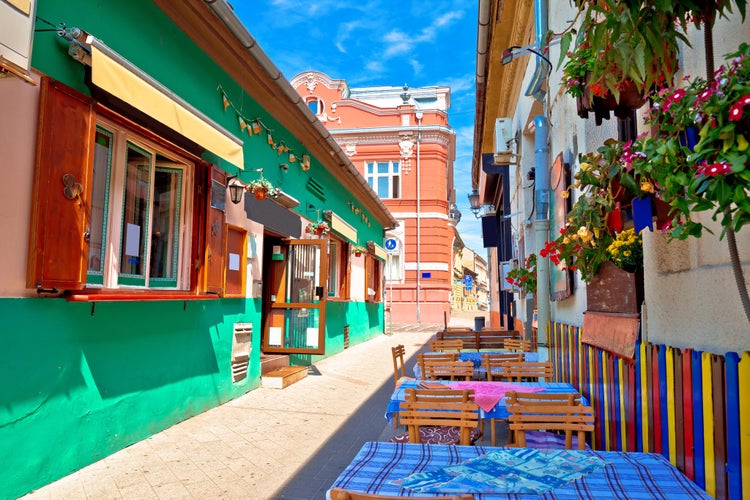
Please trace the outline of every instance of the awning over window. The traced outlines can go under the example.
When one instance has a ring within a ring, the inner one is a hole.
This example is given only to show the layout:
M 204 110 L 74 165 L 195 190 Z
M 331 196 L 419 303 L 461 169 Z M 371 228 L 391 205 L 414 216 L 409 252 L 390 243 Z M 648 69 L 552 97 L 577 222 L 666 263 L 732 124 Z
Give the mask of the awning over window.
M 374 253 L 377 258 L 381 260 L 385 261 L 387 257 L 387 253 L 385 249 L 380 246 L 376 244 L 374 244 Z
M 357 230 L 346 222 L 341 217 L 330 211 L 326 211 L 323 215 L 330 220 L 331 229 L 340 236 L 355 244 L 357 243 Z
M 244 168 L 242 141 L 235 137 L 155 80 L 110 49 L 95 38 L 91 37 L 91 49 L 92 83 L 143 112 L 239 168 Z

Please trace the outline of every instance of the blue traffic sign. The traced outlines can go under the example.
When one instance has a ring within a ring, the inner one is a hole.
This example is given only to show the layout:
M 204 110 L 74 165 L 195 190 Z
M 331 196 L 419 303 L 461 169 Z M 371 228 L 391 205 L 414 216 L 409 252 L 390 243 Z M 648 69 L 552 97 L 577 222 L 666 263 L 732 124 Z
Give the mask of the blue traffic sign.
M 390 251 L 392 251 L 396 249 L 398 244 L 397 240 L 394 238 L 389 238 L 385 240 L 385 248 Z

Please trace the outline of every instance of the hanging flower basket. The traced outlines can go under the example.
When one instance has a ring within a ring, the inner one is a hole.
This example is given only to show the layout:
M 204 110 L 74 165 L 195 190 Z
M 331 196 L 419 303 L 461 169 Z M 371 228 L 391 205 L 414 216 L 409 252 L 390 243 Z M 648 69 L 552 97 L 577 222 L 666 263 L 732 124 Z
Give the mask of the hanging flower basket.
M 261 200 L 268 198 L 275 198 L 279 196 L 280 190 L 274 186 L 265 178 L 261 178 L 248 184 L 246 189 L 254 195 L 256 199 Z
M 646 103 L 646 97 L 640 93 L 636 86 L 627 82 L 620 91 L 619 102 L 612 93 L 608 91 L 604 91 L 602 95 L 592 95 L 590 86 L 585 86 L 582 91 L 582 95 L 576 97 L 578 115 L 582 118 L 587 119 L 590 112 L 594 112 L 596 125 L 601 125 L 603 119 L 609 120 L 611 111 L 618 118 L 626 118 L 630 116 L 633 110 L 640 108 Z
M 352 253 L 357 257 L 361 256 L 363 254 L 368 252 L 367 248 L 362 246 L 357 245 L 352 248 Z
M 321 220 L 317 220 L 319 221 L 309 223 L 306 227 L 305 232 L 309 234 L 312 234 L 316 236 L 324 236 L 330 231 L 330 227 L 327 222 Z

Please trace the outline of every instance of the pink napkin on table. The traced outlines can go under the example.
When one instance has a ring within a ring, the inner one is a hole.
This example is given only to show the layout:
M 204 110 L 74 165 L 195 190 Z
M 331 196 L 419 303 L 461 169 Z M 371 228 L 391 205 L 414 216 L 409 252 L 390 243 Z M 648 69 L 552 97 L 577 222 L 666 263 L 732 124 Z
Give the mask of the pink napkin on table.
M 469 389 L 474 390 L 474 401 L 479 407 L 488 412 L 492 410 L 500 400 L 504 397 L 507 392 L 517 391 L 518 392 L 536 392 L 543 391 L 544 387 L 531 387 L 512 383 L 502 382 L 478 382 L 466 381 L 464 382 L 456 382 L 449 384 L 451 388 L 460 389 Z

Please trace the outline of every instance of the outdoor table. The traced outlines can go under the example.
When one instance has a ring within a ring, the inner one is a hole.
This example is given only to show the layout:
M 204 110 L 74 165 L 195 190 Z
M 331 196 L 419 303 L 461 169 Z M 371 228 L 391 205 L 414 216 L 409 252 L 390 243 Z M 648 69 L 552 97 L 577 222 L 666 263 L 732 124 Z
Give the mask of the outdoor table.
M 474 364 L 474 377 L 480 379 L 485 378 L 486 369 L 482 366 L 483 362 L 483 356 L 486 354 L 496 354 L 500 353 L 507 354 L 507 351 L 478 351 L 471 351 L 469 352 L 463 351 L 458 354 L 458 360 L 463 362 L 470 361 Z M 539 352 L 524 352 L 524 360 L 530 362 L 539 362 Z M 413 372 L 416 378 L 421 380 L 421 369 L 418 363 L 414 363 Z M 429 352 L 425 354 L 433 354 Z
M 469 386 L 480 388 L 504 387 L 521 392 L 527 391 L 554 394 L 579 393 L 571 384 L 562 382 L 502 382 L 474 381 L 470 382 L 441 380 L 428 382 L 454 386 L 459 385 L 465 387 Z M 385 416 L 389 423 L 393 421 L 394 416 L 398 413 L 401 402 L 405 401 L 405 389 L 412 388 L 419 388 L 424 381 L 407 379 L 402 382 L 392 395 L 389 401 Z M 507 419 L 509 415 L 504 397 L 501 397 L 492 409 L 487 411 L 480 408 L 480 418 Z M 581 396 L 581 404 L 588 405 L 587 400 Z
M 659 454 L 649 453 L 586 451 L 575 450 L 575 457 L 590 460 L 594 457 L 606 462 L 575 480 L 559 485 L 543 494 L 545 499 L 587 499 L 618 498 L 639 499 L 690 498 L 707 499 L 711 497 Z M 508 454 L 512 450 L 519 455 L 532 450 L 525 448 L 508 448 L 473 446 L 434 445 L 375 442 L 367 442 L 330 488 L 342 488 L 350 491 L 382 495 L 432 497 L 455 493 L 433 490 L 429 493 L 418 493 L 390 482 L 400 481 L 415 473 L 439 473 L 441 468 L 465 463 L 466 461 L 494 453 Z M 496 486 L 493 493 L 474 493 L 475 498 L 486 500 L 509 499 L 529 500 L 543 498 L 539 493 L 522 493 L 504 492 Z M 505 466 L 518 468 L 518 462 L 509 462 Z

